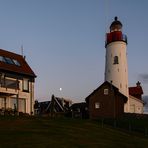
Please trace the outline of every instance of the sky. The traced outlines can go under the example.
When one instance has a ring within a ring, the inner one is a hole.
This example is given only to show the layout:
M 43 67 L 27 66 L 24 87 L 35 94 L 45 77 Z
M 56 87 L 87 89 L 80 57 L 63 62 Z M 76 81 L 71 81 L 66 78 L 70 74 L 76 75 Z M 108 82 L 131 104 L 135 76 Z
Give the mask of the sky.
M 138 80 L 140 81 L 144 91 L 144 95 L 148 95 L 148 37 L 146 36 L 148 33 L 148 0 L 138 0 L 134 1 L 130 0 L 56 0 L 0 0 L 0 48 L 16 53 L 21 54 L 21 46 L 23 46 L 23 53 L 26 57 L 26 60 L 37 76 L 35 83 L 35 99 L 42 101 L 46 101 L 50 100 L 53 93 L 56 96 L 71 99 L 75 102 L 79 102 L 84 101 L 87 96 L 104 82 L 105 60 L 105 35 L 109 30 L 109 26 L 116 15 L 123 25 L 123 33 L 127 35 L 128 39 L 127 52 L 128 64 L 129 86 L 134 86 Z

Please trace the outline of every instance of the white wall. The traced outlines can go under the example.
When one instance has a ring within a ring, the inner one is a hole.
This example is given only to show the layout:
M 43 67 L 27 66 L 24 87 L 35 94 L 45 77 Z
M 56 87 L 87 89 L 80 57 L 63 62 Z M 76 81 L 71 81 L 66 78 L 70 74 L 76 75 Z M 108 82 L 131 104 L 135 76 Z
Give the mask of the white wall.
M 143 104 L 144 102 L 143 101 L 136 98 L 132 96 L 129 96 L 130 108 L 130 113 L 138 113 L 142 114 L 144 109 L 144 105 Z
M 29 82 L 29 92 L 24 92 L 22 88 L 23 80 L 19 80 L 19 90 L 17 89 L 12 89 L 8 88 L 0 87 L 0 92 L 5 93 L 11 94 L 13 95 L 9 97 L 7 96 L 6 95 L 7 100 L 6 98 L 7 103 L 6 101 L 7 105 L 6 103 L 7 106 L 5 107 L 9 108 L 10 107 L 11 109 L 14 104 L 9 103 L 12 102 L 9 100 L 16 98 L 17 100 L 17 96 L 18 94 L 18 98 L 23 99 L 25 99 L 26 109 L 25 108 L 26 112 L 27 113 L 29 114 L 34 111 L 34 82 Z M 3 100 L 4 99 L 0 99 L 1 103 L 0 101 L 0 106 L 2 106 Z M 21 103 L 19 106 L 19 111 L 25 110 L 20 108 L 21 107 Z M 16 80 L 17 79 L 9 78 L 12 80 Z M 4 96 L 1 97 L 4 98 Z
M 117 42 L 113 42 L 107 45 L 106 50 L 106 57 L 105 74 L 105 81 L 111 82 L 112 80 L 112 84 L 118 88 L 121 93 L 128 97 L 128 69 L 127 62 L 126 47 L 126 43 L 122 41 L 115 41 Z M 115 56 L 119 56 L 118 57 L 119 64 L 114 64 L 114 58 Z

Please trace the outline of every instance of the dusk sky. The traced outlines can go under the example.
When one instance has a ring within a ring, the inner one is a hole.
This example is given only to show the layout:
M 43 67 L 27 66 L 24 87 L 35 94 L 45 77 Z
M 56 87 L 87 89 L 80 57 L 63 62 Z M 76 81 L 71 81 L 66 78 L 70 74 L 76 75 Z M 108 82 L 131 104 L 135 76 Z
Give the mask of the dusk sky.
M 16 53 L 21 54 L 21 47 L 23 44 L 24 53 L 26 60 L 36 74 L 37 76 L 35 84 L 35 99 L 41 101 L 50 100 L 52 93 L 56 96 L 72 99 L 74 102 L 79 101 L 83 101 L 90 93 L 104 82 L 105 58 L 105 33 L 109 31 L 109 27 L 115 16 L 123 23 L 123 33 L 127 35 L 128 39 L 128 44 L 127 48 L 128 58 L 129 86 L 134 86 L 138 80 L 141 82 L 144 91 L 144 95 L 148 95 L 148 15 L 148 0 L 79 0 L 0 0 L 0 48 Z

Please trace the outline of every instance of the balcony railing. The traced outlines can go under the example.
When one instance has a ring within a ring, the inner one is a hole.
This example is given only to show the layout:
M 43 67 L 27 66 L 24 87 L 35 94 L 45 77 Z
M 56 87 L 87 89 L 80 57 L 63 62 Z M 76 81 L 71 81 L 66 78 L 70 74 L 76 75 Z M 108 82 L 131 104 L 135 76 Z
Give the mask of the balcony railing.
M 19 89 L 19 81 L 17 80 L 12 80 L 5 78 L 2 79 L 1 77 L 0 83 L 0 87 L 8 88 L 13 89 Z
M 123 35 L 121 31 L 117 31 L 108 33 L 107 32 L 105 45 L 106 47 L 109 43 L 117 41 L 122 41 L 126 43 L 127 45 L 127 37 L 124 33 Z

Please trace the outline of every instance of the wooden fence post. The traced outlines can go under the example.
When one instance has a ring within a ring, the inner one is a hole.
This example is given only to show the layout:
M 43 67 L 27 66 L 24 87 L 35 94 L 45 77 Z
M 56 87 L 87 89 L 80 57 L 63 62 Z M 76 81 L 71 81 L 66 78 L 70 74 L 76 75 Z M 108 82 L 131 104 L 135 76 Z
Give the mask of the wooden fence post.
M 116 120 L 114 120 L 114 127 L 115 129 L 117 125 L 116 124 Z
M 145 130 L 145 136 L 148 136 L 148 132 L 147 134 L 148 131 L 146 127 Z
M 103 117 L 101 121 L 103 121 L 101 123 L 103 129 L 104 126 L 104 119 Z
M 128 128 L 130 133 L 131 131 L 131 123 L 129 121 L 129 127 Z

